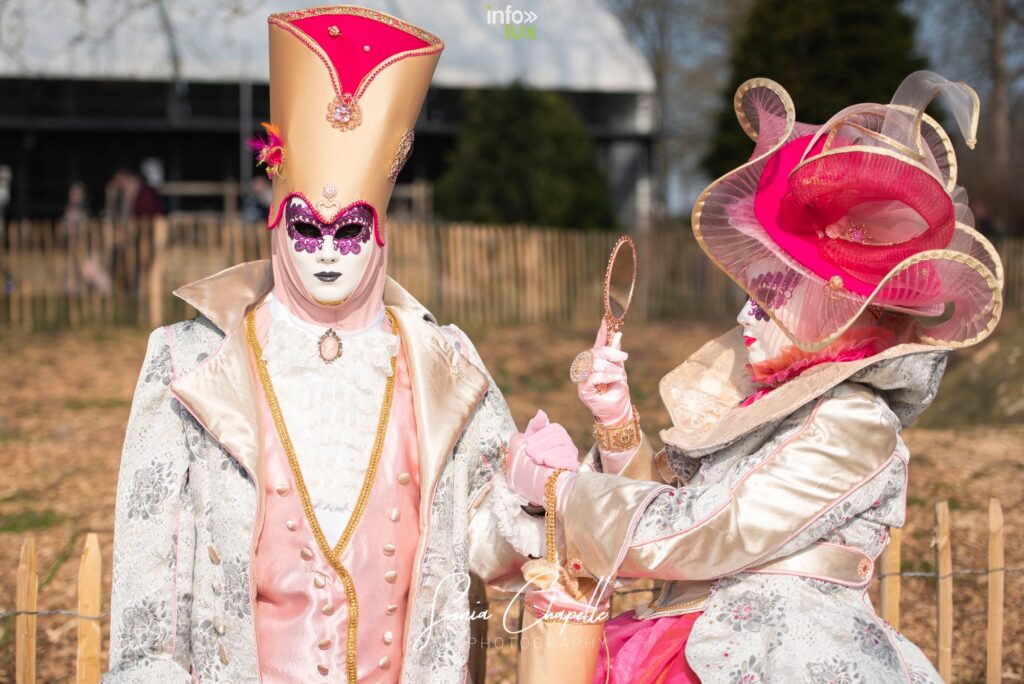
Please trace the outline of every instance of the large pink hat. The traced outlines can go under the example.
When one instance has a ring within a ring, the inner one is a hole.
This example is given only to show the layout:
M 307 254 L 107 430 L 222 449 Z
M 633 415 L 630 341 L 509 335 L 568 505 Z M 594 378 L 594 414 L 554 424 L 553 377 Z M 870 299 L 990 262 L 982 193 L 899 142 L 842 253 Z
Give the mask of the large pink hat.
M 944 129 L 923 111 L 938 94 L 944 94 L 969 147 L 974 147 L 979 106 L 976 93 L 964 84 L 951 82 L 931 72 L 919 71 L 905 78 L 889 105 L 861 104 L 842 110 L 821 127 L 797 123 L 792 99 L 780 85 L 767 79 L 753 79 L 739 86 L 734 103 L 741 126 L 756 144 L 751 160 L 706 187 L 694 207 L 691 224 L 698 241 L 710 258 L 749 294 L 798 346 L 812 352 L 837 340 L 870 305 L 916 315 L 915 341 L 950 347 L 968 346 L 982 340 L 994 329 L 1002 310 L 1003 267 L 992 245 L 975 230 L 965 191 L 957 185 L 957 165 L 953 146 Z

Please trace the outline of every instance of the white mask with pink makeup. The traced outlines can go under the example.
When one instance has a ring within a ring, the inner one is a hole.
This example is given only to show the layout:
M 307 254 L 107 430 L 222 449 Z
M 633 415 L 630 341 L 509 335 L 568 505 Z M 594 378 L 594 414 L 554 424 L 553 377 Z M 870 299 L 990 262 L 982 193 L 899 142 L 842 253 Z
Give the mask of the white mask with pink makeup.
M 303 285 L 314 299 L 321 304 L 336 305 L 346 300 L 358 286 L 370 261 L 375 244 L 372 239 L 374 228 L 373 211 L 365 204 L 356 205 L 345 211 L 331 223 L 323 223 L 301 198 L 292 198 L 285 210 L 285 229 L 292 244 L 288 254 Z
M 749 298 L 738 315 L 736 320 L 741 327 L 748 355 L 748 359 L 751 364 L 756 364 L 775 358 L 780 355 L 784 348 L 793 344 L 778 325 L 774 323 L 759 305 Z

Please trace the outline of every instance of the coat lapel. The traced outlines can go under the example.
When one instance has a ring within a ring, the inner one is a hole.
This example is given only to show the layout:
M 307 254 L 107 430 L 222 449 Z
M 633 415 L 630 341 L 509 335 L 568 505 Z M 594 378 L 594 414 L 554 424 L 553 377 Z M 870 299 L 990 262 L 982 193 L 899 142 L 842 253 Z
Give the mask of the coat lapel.
M 259 424 L 256 385 L 252 375 L 243 321 L 245 311 L 266 297 L 273 283 L 269 261 L 243 263 L 178 289 L 173 294 L 189 303 L 221 329 L 226 335 L 219 348 L 191 372 L 174 380 L 169 387 L 172 393 L 222 447 L 254 476 L 259 477 Z
M 258 389 L 253 381 L 244 329 L 237 328 L 226 336 L 220 348 L 209 357 L 192 372 L 173 381 L 170 388 L 171 392 L 224 449 L 252 474 L 259 478 L 259 419 L 255 393 Z
M 488 378 L 460 353 L 442 334 L 430 314 L 394 281 L 389 279 L 385 293 L 385 302 L 398 322 L 402 337 L 403 349 L 409 365 L 417 425 L 421 490 L 426 496 L 421 496 L 420 515 L 421 527 L 428 526 L 432 493 L 459 437 L 488 389 Z

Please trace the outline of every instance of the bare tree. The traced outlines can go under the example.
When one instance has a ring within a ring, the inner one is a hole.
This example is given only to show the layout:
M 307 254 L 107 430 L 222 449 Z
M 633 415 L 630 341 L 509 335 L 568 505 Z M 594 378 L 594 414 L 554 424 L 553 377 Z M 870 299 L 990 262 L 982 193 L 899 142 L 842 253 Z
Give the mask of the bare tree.
M 720 0 L 714 3 L 703 0 L 608 0 L 608 5 L 624 24 L 632 38 L 650 63 L 656 85 L 656 108 L 658 120 L 654 154 L 656 215 L 664 215 L 668 204 L 670 179 L 693 174 L 706 146 L 709 128 L 719 102 L 718 93 L 728 75 L 728 61 L 730 49 L 752 0 Z
M 928 52 L 934 67 L 952 77 L 963 79 L 978 90 L 982 98 L 982 129 L 979 135 L 979 151 L 983 161 L 968 158 L 966 165 L 973 173 L 972 194 L 982 200 L 1001 232 L 1014 232 L 1021 215 L 1022 200 L 1011 192 L 1011 181 L 1023 160 L 1014 158 L 1013 104 L 1021 100 L 1021 92 L 1024 88 L 1024 0 L 915 0 L 912 6 L 921 17 L 921 42 Z
M 1011 67 L 1009 49 L 1010 36 L 1014 31 L 1019 32 L 1024 26 L 1024 3 L 1020 0 L 974 0 L 975 7 L 988 21 L 991 36 L 988 59 L 991 76 L 991 93 L 990 97 L 993 175 L 991 179 L 998 204 L 995 210 L 1001 213 L 1009 230 L 1016 222 L 1016 211 L 1010 197 L 1011 159 L 1011 118 L 1010 97 L 1011 83 L 1024 76 L 1024 67 L 1017 65 Z

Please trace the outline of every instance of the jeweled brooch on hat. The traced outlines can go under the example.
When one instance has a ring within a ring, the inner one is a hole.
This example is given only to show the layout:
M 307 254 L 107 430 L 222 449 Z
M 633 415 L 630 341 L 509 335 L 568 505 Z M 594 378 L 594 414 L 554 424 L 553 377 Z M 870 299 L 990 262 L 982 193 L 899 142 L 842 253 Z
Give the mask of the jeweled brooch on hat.
M 340 97 L 336 97 L 328 104 L 327 113 L 327 120 L 333 128 L 345 131 L 356 129 L 362 122 L 362 111 L 357 100 L 352 93 L 343 93 Z

